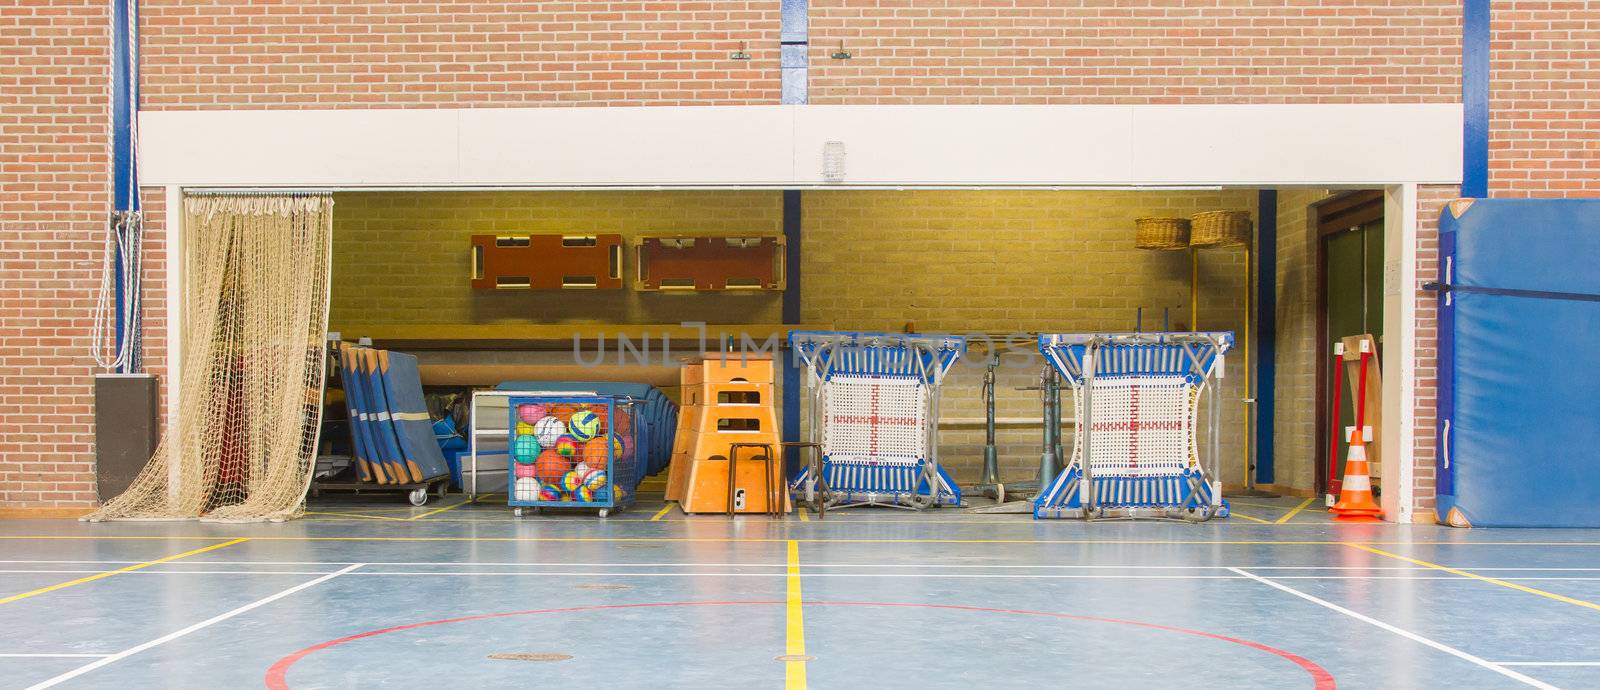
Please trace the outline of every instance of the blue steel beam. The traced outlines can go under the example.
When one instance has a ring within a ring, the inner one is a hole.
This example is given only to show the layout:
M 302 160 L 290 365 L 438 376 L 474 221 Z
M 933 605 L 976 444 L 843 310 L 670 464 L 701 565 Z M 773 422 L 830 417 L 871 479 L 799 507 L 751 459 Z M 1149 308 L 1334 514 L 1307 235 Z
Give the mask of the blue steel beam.
M 1255 466 L 1254 484 L 1273 484 L 1275 479 L 1274 435 L 1275 427 L 1276 289 L 1277 190 L 1268 189 L 1258 190 L 1258 239 L 1256 245 L 1257 285 L 1256 305 L 1257 313 L 1255 376 L 1256 386 Z
M 805 105 L 808 101 L 809 0 L 781 0 L 780 39 L 781 103 L 787 105 Z M 785 324 L 801 323 L 801 241 L 802 191 L 786 189 L 783 193 L 783 229 L 785 240 L 786 287 L 782 299 L 782 319 Z M 783 358 L 782 386 L 782 439 L 792 441 L 800 440 L 801 384 L 799 371 L 792 352 Z M 798 469 L 799 459 L 797 452 L 789 452 L 784 460 L 792 475 Z
M 113 191 L 112 205 L 116 216 L 125 216 L 140 211 L 134 139 L 134 119 L 137 115 L 138 67 L 134 58 L 137 41 L 137 9 L 135 0 L 112 0 L 112 105 L 112 150 L 111 171 Z M 136 335 L 128 332 L 127 313 L 123 306 L 133 299 L 136 308 L 140 296 L 125 289 L 124 258 L 119 241 L 113 250 L 115 312 L 114 319 L 115 346 L 119 352 L 125 340 Z M 122 372 L 138 372 L 142 367 L 141 357 L 136 346 L 128 359 L 117 369 Z M 106 231 L 120 234 L 124 231 L 114 221 Z
M 1471 198 L 1484 198 L 1488 196 L 1490 42 L 1491 0 L 1464 0 L 1462 93 L 1464 109 L 1463 136 L 1463 168 L 1461 196 Z

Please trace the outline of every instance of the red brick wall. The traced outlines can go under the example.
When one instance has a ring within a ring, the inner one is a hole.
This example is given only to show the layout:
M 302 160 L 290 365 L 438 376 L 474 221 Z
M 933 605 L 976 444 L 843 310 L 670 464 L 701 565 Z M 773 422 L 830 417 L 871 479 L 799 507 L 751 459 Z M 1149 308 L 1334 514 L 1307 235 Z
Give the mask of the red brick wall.
M 1414 504 L 1416 521 L 1429 522 L 1434 518 L 1436 479 L 1436 466 L 1438 371 L 1438 310 L 1436 293 L 1417 290 L 1415 296 L 1416 323 L 1415 382 L 1416 397 L 1414 406 L 1415 434 L 1413 440 L 1414 462 Z M 1440 268 L 1438 221 L 1445 205 L 1460 195 L 1457 186 L 1423 186 L 1418 189 L 1417 279 L 1421 281 L 1437 280 Z
M 92 394 L 95 368 L 89 352 L 92 311 L 100 276 L 108 198 L 107 165 L 108 4 L 100 0 L 10 0 L 0 4 L 0 207 L 0 506 L 81 506 L 94 502 Z M 146 360 L 152 373 L 165 373 L 164 243 L 160 190 L 148 190 L 144 196 L 152 221 L 147 225 L 146 317 Z
M 10 0 L 0 3 L 0 506 L 85 504 L 94 500 L 89 460 L 92 451 L 91 384 L 88 351 L 88 319 L 99 272 L 96 261 L 106 208 L 105 145 L 108 4 L 97 0 Z
M 770 104 L 779 102 L 778 39 L 778 0 L 722 0 L 649 2 L 601 1 L 518 3 L 429 2 L 382 0 L 143 0 L 144 99 L 146 109 L 713 105 Z M 750 60 L 729 59 L 747 41 Z
M 1600 3 L 1572 0 L 1564 1 L 1494 0 L 1491 21 L 1490 195 L 1553 197 L 1600 195 Z
M 1109 103 L 1273 103 L 1460 102 L 1461 7 L 1459 0 L 1347 0 L 1332 2 L 1284 2 L 1280 0 L 1083 0 L 1075 3 L 1052 0 L 812 0 L 811 103 Z M 841 41 L 852 59 L 831 60 Z

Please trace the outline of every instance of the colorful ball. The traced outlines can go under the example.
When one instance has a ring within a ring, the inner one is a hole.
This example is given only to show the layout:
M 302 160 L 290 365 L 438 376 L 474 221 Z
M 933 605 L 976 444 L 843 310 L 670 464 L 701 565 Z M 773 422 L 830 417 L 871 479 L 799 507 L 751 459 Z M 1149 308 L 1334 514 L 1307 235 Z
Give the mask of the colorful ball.
M 603 488 L 608 484 L 608 477 L 607 472 L 600 470 L 591 470 L 582 477 L 582 485 L 594 491 L 598 491 Z
M 517 463 L 533 463 L 544 449 L 534 435 L 519 435 L 514 438 L 512 445 L 512 454 Z
M 595 438 L 583 443 L 581 450 L 582 457 L 596 466 L 604 467 L 608 459 L 607 438 Z M 613 437 L 610 444 L 610 450 L 614 452 L 615 457 L 619 458 L 623 456 L 624 448 L 620 440 Z
M 544 484 L 540 487 L 537 500 L 544 501 L 557 501 L 566 500 L 562 492 L 558 487 L 551 484 Z
M 564 491 L 570 492 L 574 492 L 584 486 L 582 477 L 577 471 L 570 471 L 562 476 L 561 486 Z
M 525 477 L 516 479 L 514 486 L 513 493 L 514 500 L 522 501 L 541 500 L 540 494 L 542 485 L 538 480 L 530 477 Z
M 518 422 L 514 428 L 514 433 L 520 435 L 535 435 L 535 430 L 532 424 L 525 422 Z
M 551 448 L 565 432 L 566 426 L 558 417 L 548 416 L 541 419 L 534 424 L 535 434 L 542 448 Z
M 545 483 L 557 484 L 568 470 L 569 466 L 568 461 L 553 449 L 546 449 L 539 455 L 534 464 L 536 477 Z
M 535 403 L 517 405 L 517 414 L 519 419 L 524 423 L 533 424 L 548 415 L 545 405 Z
M 594 502 L 596 499 L 596 494 L 595 490 L 587 486 L 582 486 L 573 494 L 578 502 Z
M 581 410 L 574 413 L 568 423 L 569 434 L 579 441 L 585 441 L 597 437 L 601 425 L 599 416 L 590 410 Z
M 531 463 L 526 463 L 518 462 L 513 465 L 514 476 L 519 479 L 537 479 L 536 466 Z
M 577 455 L 578 449 L 578 441 L 570 436 L 563 435 L 558 438 L 554 444 L 554 448 L 560 455 L 571 458 Z

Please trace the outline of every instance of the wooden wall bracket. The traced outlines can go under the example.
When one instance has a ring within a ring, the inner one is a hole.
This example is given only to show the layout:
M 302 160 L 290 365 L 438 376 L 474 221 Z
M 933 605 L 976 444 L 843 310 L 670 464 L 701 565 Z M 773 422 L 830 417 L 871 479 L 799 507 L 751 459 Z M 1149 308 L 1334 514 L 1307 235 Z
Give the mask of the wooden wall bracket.
M 634 289 L 646 291 L 782 291 L 785 284 L 785 242 L 782 236 L 646 236 L 635 239 L 636 264 L 638 268 Z
M 529 235 L 471 235 L 471 284 L 473 288 L 486 290 L 617 289 L 622 288 L 622 238 L 620 234 L 580 235 L 533 234 Z

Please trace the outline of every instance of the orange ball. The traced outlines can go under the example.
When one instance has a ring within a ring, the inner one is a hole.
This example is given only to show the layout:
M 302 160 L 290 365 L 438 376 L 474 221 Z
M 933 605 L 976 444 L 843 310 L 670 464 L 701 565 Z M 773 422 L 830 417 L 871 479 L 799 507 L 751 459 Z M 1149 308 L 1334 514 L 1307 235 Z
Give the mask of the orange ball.
M 534 475 L 542 482 L 559 484 L 562 477 L 570 468 L 571 462 L 553 449 L 546 449 L 536 459 L 534 465 Z

